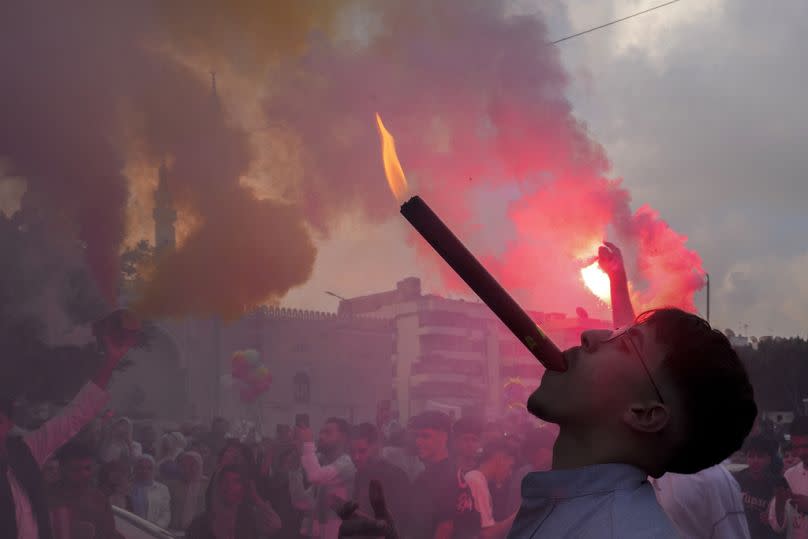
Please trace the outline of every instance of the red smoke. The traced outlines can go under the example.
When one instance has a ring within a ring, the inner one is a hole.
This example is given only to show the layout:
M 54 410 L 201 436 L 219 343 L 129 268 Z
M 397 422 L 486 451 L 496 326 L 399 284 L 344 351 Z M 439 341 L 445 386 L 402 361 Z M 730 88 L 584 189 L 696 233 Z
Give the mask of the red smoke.
M 630 195 L 610 173 L 610 163 L 604 151 L 575 116 L 566 95 L 568 80 L 540 16 L 508 16 L 499 3 L 476 0 L 440 3 L 418 0 L 389 6 L 380 12 L 380 26 L 369 32 L 375 37 L 366 45 L 341 48 L 317 42 L 301 60 L 279 66 L 266 107 L 268 117 L 294 131 L 308 160 L 302 181 L 302 202 L 313 222 L 326 232 L 330 221 L 345 211 L 361 210 L 370 218 L 387 218 L 396 206 L 385 184 L 374 129 L 373 112 L 380 111 L 394 136 L 413 191 L 420 194 L 529 307 L 569 312 L 580 305 L 605 316 L 606 310 L 580 282 L 580 260 L 594 256 L 603 238 L 611 239 L 623 246 L 638 309 L 669 304 L 693 310 L 693 297 L 703 280 L 700 257 L 685 247 L 685 240 L 646 206 L 632 212 Z M 478 221 L 480 193 L 512 190 L 505 223 Z M 450 289 L 464 293 L 467 289 L 419 237 L 413 235 L 413 242 Z M 495 243 L 480 240 L 480 231 L 495 227 L 502 232 Z

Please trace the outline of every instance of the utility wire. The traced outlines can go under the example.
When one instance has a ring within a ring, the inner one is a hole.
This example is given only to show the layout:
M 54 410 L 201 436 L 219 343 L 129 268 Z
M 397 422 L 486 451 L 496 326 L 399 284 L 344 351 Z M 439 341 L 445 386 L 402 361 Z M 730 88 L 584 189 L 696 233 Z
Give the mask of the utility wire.
M 606 23 L 562 38 L 550 42 L 550 44 L 557 44 L 585 34 L 587 34 L 595 31 L 627 20 L 650 12 L 670 5 L 678 2 L 681 0 L 671 0 L 664 3 L 647 9 Z

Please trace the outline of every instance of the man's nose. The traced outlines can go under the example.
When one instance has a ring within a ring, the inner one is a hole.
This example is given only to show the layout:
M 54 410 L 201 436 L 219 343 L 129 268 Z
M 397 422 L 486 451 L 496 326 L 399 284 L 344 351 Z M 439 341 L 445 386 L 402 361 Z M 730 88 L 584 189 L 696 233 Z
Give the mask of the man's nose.
M 600 344 L 608 339 L 612 334 L 612 332 L 608 330 L 586 330 L 581 335 L 581 347 L 587 352 L 593 352 L 597 350 Z

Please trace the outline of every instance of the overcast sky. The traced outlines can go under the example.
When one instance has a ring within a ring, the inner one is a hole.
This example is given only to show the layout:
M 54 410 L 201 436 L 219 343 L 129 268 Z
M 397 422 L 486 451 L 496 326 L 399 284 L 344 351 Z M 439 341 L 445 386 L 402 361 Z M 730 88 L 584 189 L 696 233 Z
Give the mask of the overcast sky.
M 649 202 L 678 231 L 690 236 L 690 245 L 700 253 L 713 282 L 712 321 L 716 326 L 754 334 L 806 335 L 808 328 L 808 212 L 804 211 L 808 194 L 808 158 L 805 151 L 806 117 L 803 93 L 808 76 L 800 67 L 806 47 L 804 40 L 808 24 L 808 3 L 801 0 L 783 0 L 772 4 L 750 0 L 682 0 L 676 4 L 559 45 L 564 65 L 572 77 L 571 97 L 577 117 L 587 124 L 594 138 L 605 147 L 613 164 L 613 176 L 623 178 L 633 197 L 633 207 Z M 313 279 L 304 287 L 288 294 L 285 305 L 333 310 L 336 300 L 324 294 L 325 289 L 347 296 L 392 288 L 397 280 L 408 275 L 421 275 L 428 287 L 437 285 L 432 276 L 422 275 L 412 250 L 402 247 L 407 226 L 397 217 L 379 228 L 347 220 L 332 240 L 322 243 Z M 552 35 L 560 37 L 660 3 L 647 0 L 576 0 L 547 2 L 520 0 L 515 10 L 543 10 Z

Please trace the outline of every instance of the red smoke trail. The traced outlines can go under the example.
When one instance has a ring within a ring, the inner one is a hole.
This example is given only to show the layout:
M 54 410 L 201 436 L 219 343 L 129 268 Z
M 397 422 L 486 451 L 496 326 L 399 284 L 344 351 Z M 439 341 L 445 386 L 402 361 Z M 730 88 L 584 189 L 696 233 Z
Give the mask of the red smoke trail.
M 303 205 L 312 221 L 327 233 L 329 222 L 346 211 L 361 211 L 371 219 L 385 219 L 396 211 L 381 172 L 373 123 L 374 111 L 380 111 L 397 142 L 400 157 L 415 192 L 420 194 L 478 254 L 487 259 L 497 276 L 529 306 L 546 311 L 571 311 L 579 305 L 606 317 L 607 309 L 581 284 L 580 260 L 594 256 L 601 241 L 608 237 L 624 247 L 638 309 L 665 304 L 693 309 L 693 295 L 700 287 L 702 272 L 699 256 L 685 247 L 685 239 L 645 207 L 633 213 L 629 193 L 610 174 L 611 165 L 602 147 L 590 137 L 584 125 L 576 118 L 566 96 L 568 80 L 540 16 L 508 16 L 499 4 L 481 0 L 434 2 L 416 0 L 405 4 L 384 4 L 368 44 L 342 49 L 327 43 L 315 43 L 301 61 L 292 61 L 279 67 L 266 108 L 268 118 L 288 128 L 300 140 L 307 164 L 300 185 Z M 505 222 L 481 222 L 476 202 L 480 193 L 512 190 Z M 412 242 L 442 276 L 445 288 L 463 293 L 468 290 L 416 235 Z M 480 239 L 480 231 L 497 229 L 496 245 Z

